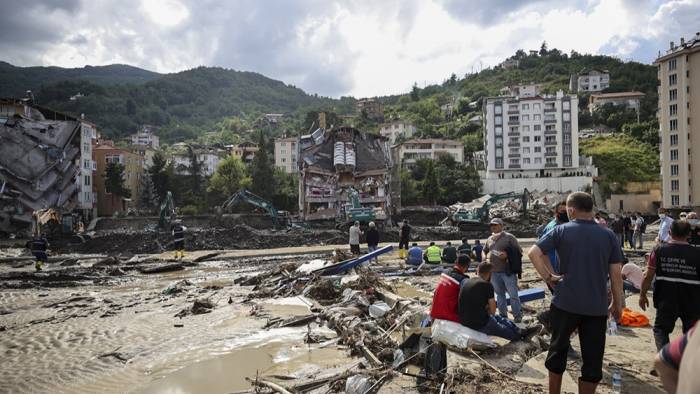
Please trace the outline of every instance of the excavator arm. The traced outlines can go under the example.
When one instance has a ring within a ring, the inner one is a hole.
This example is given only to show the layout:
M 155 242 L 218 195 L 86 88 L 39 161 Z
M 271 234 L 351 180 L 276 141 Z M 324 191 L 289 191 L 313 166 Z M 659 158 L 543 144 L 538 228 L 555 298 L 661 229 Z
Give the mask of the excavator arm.
M 246 190 L 241 190 L 228 198 L 222 205 L 222 210 L 227 210 L 238 202 L 244 202 L 264 210 L 269 214 L 277 225 L 284 225 L 283 220 L 280 216 L 279 211 L 268 201 Z
M 175 217 L 175 209 L 172 195 L 171 191 L 168 191 L 164 200 L 160 207 L 160 213 L 158 227 L 161 229 L 166 229 Z

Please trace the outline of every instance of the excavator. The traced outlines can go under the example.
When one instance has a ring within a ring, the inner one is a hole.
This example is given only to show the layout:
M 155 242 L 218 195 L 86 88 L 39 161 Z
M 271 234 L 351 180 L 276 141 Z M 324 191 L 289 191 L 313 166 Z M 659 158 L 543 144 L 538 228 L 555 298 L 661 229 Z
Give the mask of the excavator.
M 241 190 L 228 198 L 221 206 L 222 211 L 226 211 L 239 202 L 244 202 L 264 210 L 269 214 L 273 221 L 275 227 L 281 228 L 304 227 L 303 223 L 293 221 L 288 212 L 276 208 L 269 202 L 263 198 L 252 193 L 246 190 Z
M 528 204 L 532 194 L 526 189 L 521 193 L 512 192 L 503 194 L 496 194 L 492 195 L 480 206 L 469 209 L 460 209 L 448 218 L 451 222 L 453 226 L 458 226 L 463 231 L 475 229 L 483 229 L 490 219 L 489 216 L 489 210 L 494 203 L 505 200 L 509 200 L 519 198 L 521 199 L 522 210 L 521 215 L 524 217 L 527 213 Z
M 352 186 L 347 188 L 348 195 L 350 202 L 344 208 L 344 215 L 341 219 L 336 227 L 345 229 L 352 225 L 356 221 L 362 224 L 366 224 L 370 222 L 375 222 L 380 229 L 383 228 L 383 220 L 379 220 L 373 208 L 369 207 L 362 207 L 360 199 L 360 193 Z
M 176 215 L 174 203 L 171 191 L 167 191 L 166 197 L 160 207 L 160 214 L 159 219 L 158 228 L 161 229 L 169 230 L 172 222 L 176 219 Z

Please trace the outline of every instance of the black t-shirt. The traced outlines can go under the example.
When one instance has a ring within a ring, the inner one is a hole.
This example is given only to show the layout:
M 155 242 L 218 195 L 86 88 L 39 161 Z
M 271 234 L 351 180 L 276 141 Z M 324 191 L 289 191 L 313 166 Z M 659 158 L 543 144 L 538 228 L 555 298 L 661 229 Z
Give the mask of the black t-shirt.
M 479 277 L 475 277 L 465 281 L 459 293 L 458 314 L 461 324 L 472 329 L 479 330 L 483 328 L 488 322 L 489 314 L 487 309 L 489 300 L 495 298 L 493 285 Z

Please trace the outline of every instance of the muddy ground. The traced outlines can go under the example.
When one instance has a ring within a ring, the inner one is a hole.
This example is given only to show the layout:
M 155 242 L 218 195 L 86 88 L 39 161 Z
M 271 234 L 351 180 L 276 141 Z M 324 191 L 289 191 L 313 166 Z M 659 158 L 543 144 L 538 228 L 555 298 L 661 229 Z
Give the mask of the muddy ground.
M 126 392 L 157 393 L 234 392 L 251 388 L 247 378 L 258 376 L 290 387 L 303 378 L 342 374 L 365 359 L 338 338 L 337 329 L 330 329 L 322 319 L 315 319 L 309 326 L 266 328 L 272 321 L 310 314 L 310 310 L 324 310 L 314 297 L 261 296 L 253 285 L 235 284 L 243 278 L 272 271 L 282 264 L 298 264 L 319 257 L 327 257 L 334 246 L 322 247 L 259 251 L 201 252 L 189 254 L 184 264 L 166 261 L 169 255 L 137 256 L 129 259 L 99 258 L 86 259 L 82 254 L 66 255 L 47 265 L 45 272 L 35 273 L 30 261 L 10 259 L 23 251 L 3 249 L 4 263 L 0 265 L 0 352 L 4 360 L 0 378 L 0 392 Z M 509 344 L 500 341 L 500 348 L 475 354 L 449 351 L 447 382 L 448 392 L 502 392 L 539 393 L 545 391 L 544 351 L 540 342 Z M 606 361 L 622 368 L 624 392 L 660 393 L 659 380 L 648 373 L 655 352 L 650 328 L 621 329 L 618 336 L 608 338 Z M 438 273 L 421 276 L 398 277 L 386 276 L 383 280 L 395 295 L 428 311 Z M 415 377 L 392 373 L 379 388 L 379 393 L 418 392 Z M 371 268 L 382 273 L 405 271 L 395 252 L 383 256 Z M 536 313 L 547 308 L 548 300 L 527 303 L 525 324 L 534 322 Z M 543 286 L 528 264 L 520 288 Z M 580 367 L 580 358 L 569 359 L 568 391 L 574 392 L 573 382 Z M 599 392 L 610 392 L 610 376 L 607 370 Z M 439 392 L 440 383 L 428 383 L 424 390 Z M 404 372 L 417 375 L 421 368 L 409 365 Z M 391 338 L 398 343 L 404 339 L 400 329 Z M 636 299 L 630 296 L 627 305 L 636 310 Z M 307 344 L 310 332 L 316 340 Z M 641 257 L 633 261 L 643 265 Z M 653 310 L 647 314 L 653 320 Z

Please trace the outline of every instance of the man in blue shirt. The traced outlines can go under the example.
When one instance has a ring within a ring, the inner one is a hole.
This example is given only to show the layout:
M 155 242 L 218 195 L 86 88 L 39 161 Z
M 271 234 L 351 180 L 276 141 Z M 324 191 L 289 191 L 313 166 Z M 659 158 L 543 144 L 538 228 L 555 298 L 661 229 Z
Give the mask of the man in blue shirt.
M 472 249 L 472 251 L 474 255 L 475 261 L 478 263 L 482 262 L 482 258 L 483 246 L 478 239 L 473 242 L 475 243 Z
M 423 250 L 419 247 L 417 243 L 413 243 L 411 248 L 408 251 L 406 260 L 406 264 L 418 266 L 423 263 Z
M 579 383 L 579 393 L 594 393 L 599 382 L 602 378 L 602 368 L 608 312 L 615 320 L 620 320 L 622 305 L 622 284 L 621 269 L 623 258 L 617 238 L 612 231 L 597 224 L 593 219 L 593 200 L 589 194 L 581 192 L 569 194 L 566 204 L 569 222 L 557 226 L 541 239 L 530 249 L 529 256 L 538 273 L 554 291 L 550 311 L 552 338 L 545 365 L 549 372 L 549 393 L 557 393 L 561 391 L 562 375 L 566 368 L 567 356 L 570 345 L 570 335 L 578 329 L 583 363 Z M 559 272 L 555 271 L 547 254 L 555 249 L 559 260 Z M 613 299 L 612 305 L 608 309 L 607 286 L 609 276 Z
M 557 226 L 564 223 L 567 223 L 569 220 L 567 213 L 566 205 L 566 201 L 561 201 L 555 206 L 554 211 L 554 217 L 545 227 L 540 238 L 544 237 L 550 232 Z M 548 254 L 550 261 L 555 273 L 559 273 L 559 268 L 558 259 L 556 254 L 556 250 L 551 250 Z
M 673 222 L 673 218 L 669 216 L 665 208 L 658 208 L 658 215 L 660 219 L 660 225 L 658 234 L 656 240 L 657 243 L 664 243 L 668 242 L 671 238 L 670 231 L 671 225 Z

